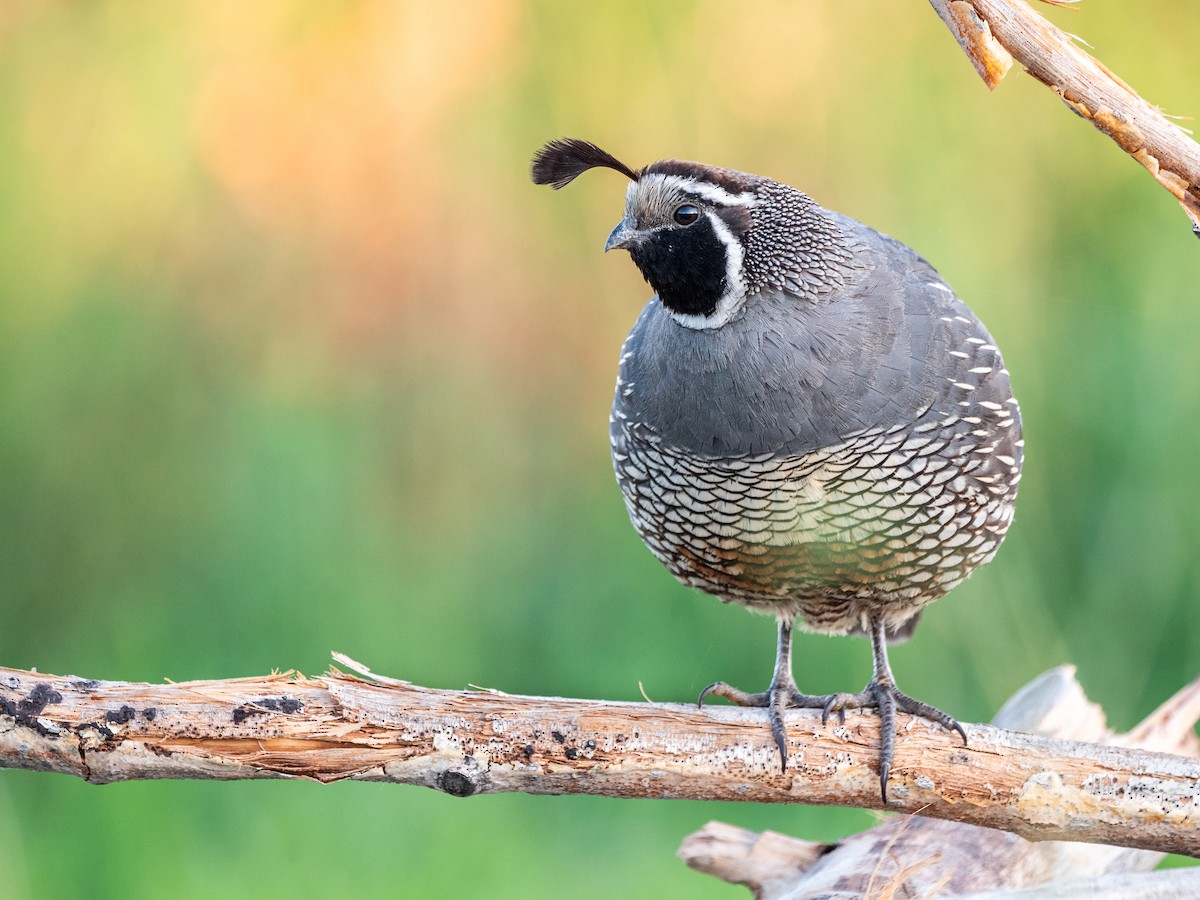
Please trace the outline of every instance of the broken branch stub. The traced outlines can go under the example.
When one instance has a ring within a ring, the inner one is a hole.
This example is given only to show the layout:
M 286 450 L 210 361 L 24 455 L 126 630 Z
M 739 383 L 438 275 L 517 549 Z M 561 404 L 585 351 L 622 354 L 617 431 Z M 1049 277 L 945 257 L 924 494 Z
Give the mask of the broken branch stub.
M 1087 120 L 1147 170 L 1179 202 L 1189 218 L 1195 235 L 1200 238 L 1200 146 L 1188 134 L 1095 58 L 1078 46 L 1075 39 L 1042 17 L 1022 0 L 930 0 L 931 5 L 943 20 L 990 90 L 996 87 L 1015 59 L 1036 79 L 1051 89 L 1077 114 Z

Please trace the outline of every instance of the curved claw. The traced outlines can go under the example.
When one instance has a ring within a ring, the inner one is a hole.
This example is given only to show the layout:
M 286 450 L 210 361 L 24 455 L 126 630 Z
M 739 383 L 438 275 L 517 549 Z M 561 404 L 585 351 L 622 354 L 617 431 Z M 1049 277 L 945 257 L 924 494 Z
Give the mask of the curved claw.
M 880 774 L 881 794 L 883 802 L 887 803 L 887 783 L 894 755 L 896 736 L 897 691 L 887 685 L 873 680 L 868 687 L 869 692 L 875 697 L 880 716 Z
M 724 682 L 715 682 L 702 689 L 697 701 L 698 709 L 711 696 L 719 696 L 739 706 L 745 707 L 766 708 L 773 738 L 780 755 L 781 771 L 786 770 L 788 756 L 787 749 L 787 738 L 784 714 L 788 708 L 828 708 L 837 697 L 813 696 L 800 693 L 789 680 L 785 682 L 774 683 L 767 691 L 751 694 L 732 687 Z
M 957 731 L 965 747 L 969 744 L 968 737 L 964 727 L 954 718 L 934 707 L 910 697 L 893 687 L 889 692 L 894 699 L 898 709 L 935 722 L 948 730 Z
M 769 710 L 769 718 L 773 737 L 780 755 L 781 767 L 781 772 L 785 772 L 787 765 L 787 739 L 783 716 L 784 705 L 781 701 L 786 698 L 779 692 L 773 692 L 772 700 Z
M 710 696 L 718 696 L 728 700 L 736 705 L 746 707 L 765 707 L 769 705 L 771 695 L 769 691 L 755 694 L 750 694 L 735 688 L 724 682 L 714 682 L 706 687 L 698 697 L 698 706 L 702 706 L 705 700 Z
M 965 746 L 969 742 L 965 728 L 952 717 L 938 709 L 908 696 L 895 687 L 894 683 L 873 679 L 864 690 L 856 694 L 836 694 L 828 697 L 822 709 L 822 723 L 826 723 L 830 713 L 836 709 L 844 724 L 846 708 L 878 708 L 880 715 L 880 783 L 882 800 L 887 803 L 887 785 L 894 758 L 896 738 L 896 712 L 901 711 L 927 719 L 959 734 Z
M 822 708 L 822 725 L 827 724 L 829 713 L 836 710 L 839 716 L 839 724 L 845 725 L 845 713 L 846 703 L 850 698 L 844 694 L 834 694 L 828 696 Z

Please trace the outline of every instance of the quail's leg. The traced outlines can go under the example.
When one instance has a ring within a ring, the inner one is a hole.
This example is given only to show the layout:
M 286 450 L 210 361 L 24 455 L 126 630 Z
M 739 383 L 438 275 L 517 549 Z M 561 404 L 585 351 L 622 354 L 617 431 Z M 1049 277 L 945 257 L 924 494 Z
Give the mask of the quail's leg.
M 780 618 L 776 664 L 771 684 L 767 691 L 751 694 L 735 688 L 723 682 L 717 682 L 708 686 L 701 693 L 697 704 L 702 705 L 708 696 L 720 696 L 739 706 L 767 708 L 773 736 L 780 754 L 781 770 L 786 770 L 787 759 L 786 734 L 782 713 L 788 708 L 811 708 L 828 709 L 835 696 L 814 696 L 800 693 L 796 686 L 792 672 L 791 651 L 792 620 Z
M 948 729 L 958 731 L 965 746 L 968 741 L 966 731 L 955 719 L 938 709 L 908 696 L 897 688 L 888 662 L 885 629 L 881 619 L 871 618 L 870 625 L 874 664 L 873 677 L 862 692 L 854 694 L 836 694 L 828 697 L 823 709 L 823 720 L 827 719 L 830 712 L 837 710 L 844 722 L 844 710 L 848 708 L 864 708 L 875 707 L 879 709 L 881 722 L 880 780 L 882 799 L 887 802 L 887 783 L 894 756 L 896 733 L 896 711 L 899 710 L 934 721 Z

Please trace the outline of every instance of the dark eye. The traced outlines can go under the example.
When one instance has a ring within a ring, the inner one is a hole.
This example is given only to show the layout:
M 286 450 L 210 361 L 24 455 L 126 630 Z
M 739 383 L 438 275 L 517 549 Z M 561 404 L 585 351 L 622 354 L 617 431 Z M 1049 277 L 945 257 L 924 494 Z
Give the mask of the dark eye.
M 700 211 L 696 205 L 688 203 L 680 206 L 676 209 L 673 215 L 674 221 L 679 224 L 685 226 L 692 224 L 699 218 Z

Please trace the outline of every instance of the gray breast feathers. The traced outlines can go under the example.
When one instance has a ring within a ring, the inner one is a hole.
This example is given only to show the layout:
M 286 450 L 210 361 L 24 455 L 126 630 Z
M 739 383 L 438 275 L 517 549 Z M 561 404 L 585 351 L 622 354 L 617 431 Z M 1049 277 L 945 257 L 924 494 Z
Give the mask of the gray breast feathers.
M 750 297 L 742 316 L 719 329 L 699 331 L 679 326 L 654 298 L 646 305 L 623 349 L 613 417 L 625 423 L 633 435 L 691 454 L 718 459 L 770 453 L 794 457 L 839 444 L 861 431 L 917 421 L 932 411 L 948 414 L 964 410 L 965 384 L 971 385 L 971 402 L 1006 403 L 1011 397 L 1007 374 L 986 329 L 922 259 L 894 241 L 858 226 L 881 264 L 859 269 L 856 278 L 835 294 L 815 299 L 775 291 Z

